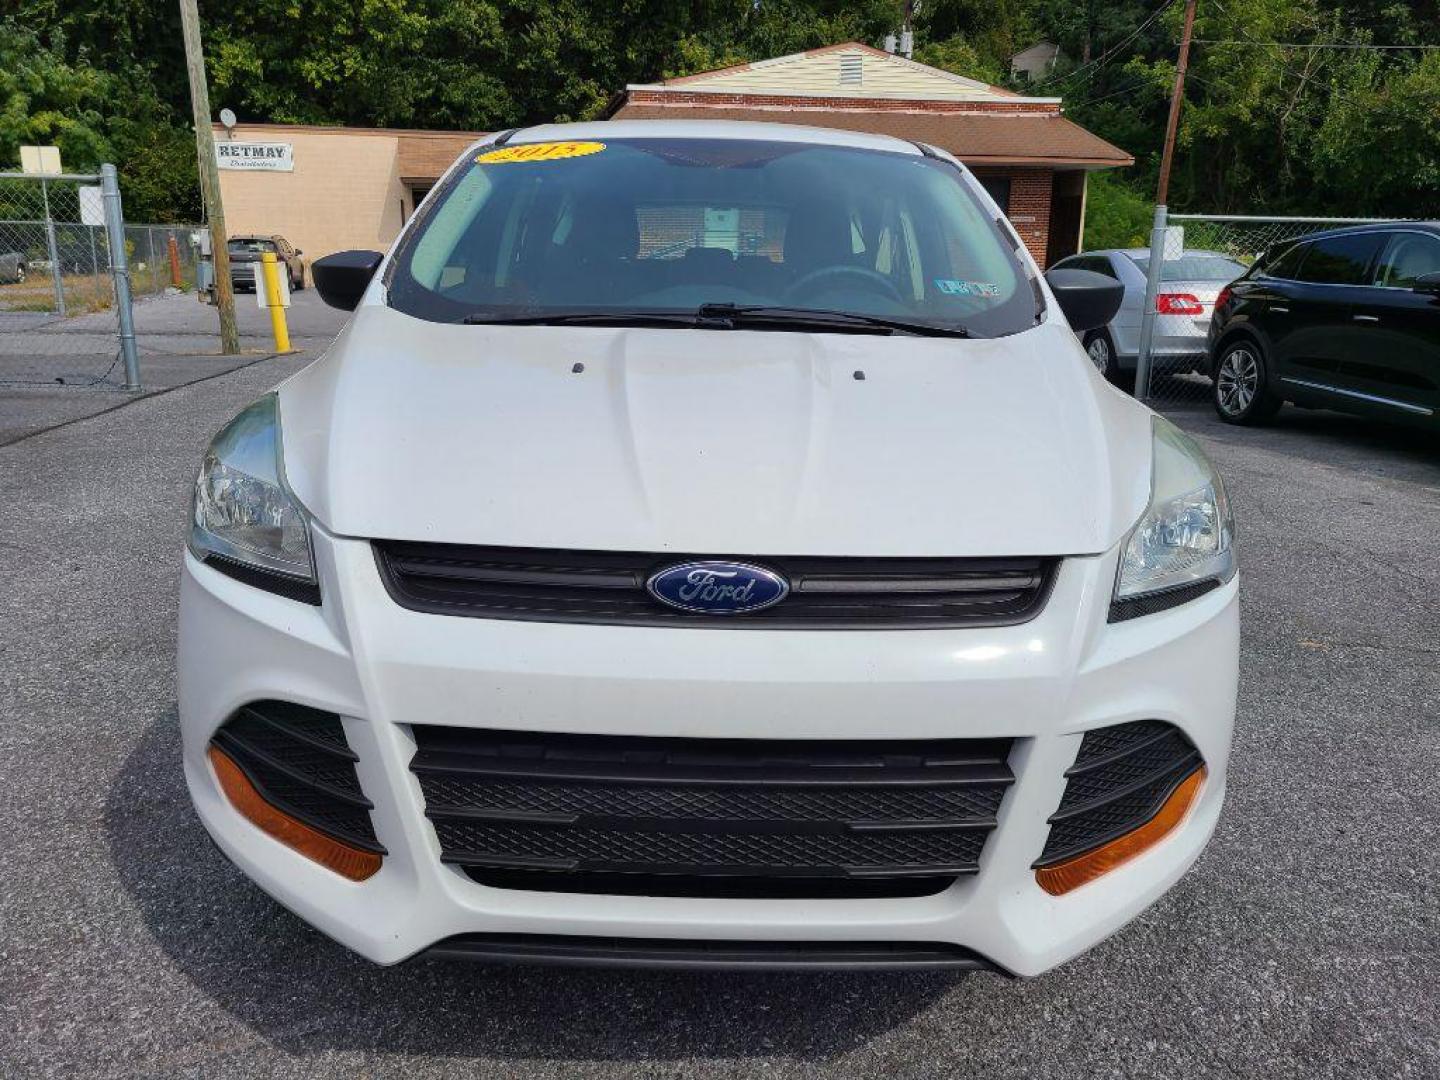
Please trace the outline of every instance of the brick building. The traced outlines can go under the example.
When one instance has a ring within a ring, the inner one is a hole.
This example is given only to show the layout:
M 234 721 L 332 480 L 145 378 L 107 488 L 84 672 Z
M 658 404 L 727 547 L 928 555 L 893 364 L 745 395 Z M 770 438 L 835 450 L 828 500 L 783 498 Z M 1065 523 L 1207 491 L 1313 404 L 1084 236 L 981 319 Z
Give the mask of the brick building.
M 1087 171 L 1129 165 L 1133 158 L 1063 117 L 1059 99 L 1026 97 L 852 42 L 653 84 L 629 86 L 610 103 L 613 118 L 737 119 L 787 122 L 881 133 L 940 146 L 968 163 L 1006 212 L 1019 235 L 1043 265 L 1076 251 L 1081 241 Z M 281 234 L 312 259 L 345 248 L 387 249 L 426 192 L 479 133 L 242 123 L 230 131 L 218 127 L 222 192 L 230 234 Z
M 727 119 L 783 122 L 872 132 L 935 145 L 964 160 L 1000 204 L 1029 249 L 1044 266 L 1079 250 L 1082 239 L 1086 180 L 1089 170 L 1129 166 L 1134 158 L 1065 118 L 1058 98 L 1028 97 L 930 67 L 853 41 L 782 57 L 627 88 L 612 101 L 608 116 L 617 119 Z

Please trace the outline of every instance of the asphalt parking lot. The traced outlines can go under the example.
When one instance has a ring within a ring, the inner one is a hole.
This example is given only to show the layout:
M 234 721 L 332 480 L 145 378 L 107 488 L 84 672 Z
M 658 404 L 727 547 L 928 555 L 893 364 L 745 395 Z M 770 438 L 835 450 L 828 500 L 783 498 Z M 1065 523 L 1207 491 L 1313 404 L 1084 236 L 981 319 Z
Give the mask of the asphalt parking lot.
M 753 976 L 470 967 L 425 963 L 378 969 L 318 935 L 251 886 L 209 843 L 190 809 L 180 772 L 173 664 L 177 573 L 189 483 L 206 441 L 225 419 L 308 358 L 267 359 L 0 446 L 0 914 L 0 1075 L 657 1077 L 845 1075 L 1031 1077 L 1440 1077 L 1440 539 L 1440 439 L 1288 408 L 1271 429 L 1224 428 L 1198 412 L 1178 417 L 1211 451 L 1231 487 L 1241 538 L 1244 619 L 1242 685 L 1229 797 L 1216 837 L 1193 871 L 1154 908 L 1109 941 L 1054 973 L 1026 982 L 991 975 Z

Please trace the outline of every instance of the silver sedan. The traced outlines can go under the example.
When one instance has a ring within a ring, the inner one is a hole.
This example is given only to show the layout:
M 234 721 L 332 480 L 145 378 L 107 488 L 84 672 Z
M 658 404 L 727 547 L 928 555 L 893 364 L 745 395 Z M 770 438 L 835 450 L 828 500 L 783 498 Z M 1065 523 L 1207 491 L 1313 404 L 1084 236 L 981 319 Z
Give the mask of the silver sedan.
M 1246 265 L 1220 252 L 1186 249 L 1179 258 L 1168 259 L 1162 264 L 1160 290 L 1156 298 L 1157 318 L 1152 354 L 1159 370 L 1190 370 L 1190 365 L 1202 363 L 1207 351 L 1207 334 L 1216 299 L 1222 287 L 1244 274 Z M 1055 267 L 1091 270 L 1119 280 L 1125 287 L 1124 300 L 1115 318 L 1105 327 L 1084 333 L 1081 340 L 1095 366 L 1116 385 L 1133 386 L 1143 315 L 1150 250 L 1143 248 L 1089 251 L 1061 260 Z

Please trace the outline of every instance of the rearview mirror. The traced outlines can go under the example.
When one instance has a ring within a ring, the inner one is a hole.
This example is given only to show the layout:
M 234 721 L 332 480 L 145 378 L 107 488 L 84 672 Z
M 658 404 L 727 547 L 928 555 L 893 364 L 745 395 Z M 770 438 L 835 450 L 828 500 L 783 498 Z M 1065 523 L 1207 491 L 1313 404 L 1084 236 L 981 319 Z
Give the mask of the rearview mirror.
M 1413 291 L 1429 294 L 1440 295 L 1440 272 L 1433 272 L 1417 276 L 1412 287 Z
M 311 263 L 311 274 L 315 287 L 326 304 L 344 310 L 353 310 L 363 296 L 383 257 L 381 253 L 369 250 L 350 250 L 328 255 Z
M 1089 270 L 1060 268 L 1052 270 L 1045 275 L 1046 281 L 1071 328 L 1076 334 L 1105 326 L 1114 318 L 1124 298 L 1124 286 L 1116 279 Z

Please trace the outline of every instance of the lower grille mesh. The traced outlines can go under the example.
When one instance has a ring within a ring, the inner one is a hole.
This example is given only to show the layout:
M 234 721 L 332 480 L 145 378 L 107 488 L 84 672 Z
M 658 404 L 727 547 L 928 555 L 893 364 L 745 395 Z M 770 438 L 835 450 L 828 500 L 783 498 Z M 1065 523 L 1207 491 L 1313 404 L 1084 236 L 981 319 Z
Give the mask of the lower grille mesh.
M 1010 739 L 896 742 L 675 739 L 536 734 L 415 726 L 417 753 L 412 762 L 445 861 L 470 868 L 545 871 L 566 877 L 557 887 L 582 892 L 587 875 L 602 892 L 617 874 L 721 879 L 766 879 L 865 880 L 900 879 L 973 874 L 1012 774 L 1007 764 Z M 816 895 L 834 895 L 834 889 L 817 885 Z M 896 894 L 915 894 L 908 884 Z
M 1049 820 L 1051 827 L 1045 848 L 1035 867 L 1051 866 L 1097 847 L 1137 828 L 1153 817 L 1178 785 L 1203 765 L 1201 754 L 1179 729 L 1159 720 L 1145 720 L 1094 730 L 1085 734 L 1074 766 L 1066 772 L 1067 784 L 1059 809 Z
M 585 815 L 641 820 L 825 822 L 991 820 L 1005 789 L 997 785 L 978 788 L 888 788 L 877 790 L 829 787 L 801 788 L 769 787 L 723 788 L 644 786 L 622 788 L 577 784 L 532 784 L 490 781 L 434 775 L 425 780 L 426 802 L 432 814 L 465 813 L 476 808 L 505 808 L 515 812 L 569 819 Z
M 894 874 L 912 869 L 926 874 L 974 872 L 987 831 L 890 833 L 811 832 L 801 833 L 697 833 L 568 827 L 555 829 L 491 825 L 440 818 L 434 824 L 444 850 L 469 852 L 471 864 L 504 866 L 553 865 L 558 868 L 621 872 L 637 867 L 650 872 L 663 865 L 693 874 L 810 875 L 843 872 L 850 874 Z
M 376 838 L 370 815 L 372 803 L 363 796 L 355 769 L 356 755 L 348 748 L 339 715 L 279 701 L 261 701 L 243 707 L 214 734 L 212 742 L 240 768 L 263 798 L 276 808 L 343 843 L 378 854 L 386 853 Z

